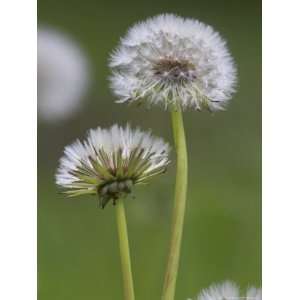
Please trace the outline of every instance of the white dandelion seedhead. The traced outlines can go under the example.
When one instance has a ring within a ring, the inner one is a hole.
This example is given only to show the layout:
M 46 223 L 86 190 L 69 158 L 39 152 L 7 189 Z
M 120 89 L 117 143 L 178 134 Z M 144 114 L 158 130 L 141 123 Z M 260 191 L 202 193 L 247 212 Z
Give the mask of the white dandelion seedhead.
M 55 30 L 47 28 L 38 28 L 37 45 L 37 60 L 38 68 L 37 72 L 38 82 L 37 88 L 38 110 L 38 115 L 41 120 L 48 122 L 53 122 L 62 120 L 70 116 L 74 113 L 78 111 L 82 102 L 84 96 L 87 91 L 89 80 L 89 66 L 86 57 L 76 43 L 67 36 Z
M 239 289 L 238 287 L 235 283 L 228 281 L 225 282 L 220 284 L 215 284 L 211 286 L 207 289 L 203 290 L 198 297 L 197 300 L 239 300 Z
M 146 102 L 150 104 L 161 104 L 166 107 L 177 104 L 183 108 L 191 108 L 199 110 L 206 109 L 213 111 L 223 109 L 235 90 L 236 76 L 236 69 L 232 58 L 222 37 L 210 26 L 193 19 L 185 19 L 171 14 L 167 14 L 154 17 L 133 26 L 121 40 L 119 47 L 111 54 L 110 65 L 113 71 L 111 78 L 111 86 L 120 102 Z
M 65 189 L 65 193 L 71 196 L 75 196 L 85 194 L 98 194 L 102 208 L 112 199 L 114 203 L 120 197 L 130 193 L 134 185 L 147 182 L 151 178 L 165 172 L 166 168 L 169 163 L 168 155 L 170 150 L 169 145 L 160 138 L 155 137 L 149 132 L 143 132 L 139 129 L 131 129 L 129 125 L 124 128 L 115 125 L 108 129 L 103 129 L 99 127 L 88 132 L 86 140 L 82 142 L 78 140 L 65 148 L 56 176 L 56 183 Z
M 261 300 L 262 298 L 261 289 L 259 289 L 252 287 L 248 288 L 248 289 L 245 296 L 241 295 L 239 287 L 233 282 L 229 281 L 225 281 L 225 282 L 218 284 L 214 284 L 200 292 L 201 293 L 197 296 L 196 300 Z

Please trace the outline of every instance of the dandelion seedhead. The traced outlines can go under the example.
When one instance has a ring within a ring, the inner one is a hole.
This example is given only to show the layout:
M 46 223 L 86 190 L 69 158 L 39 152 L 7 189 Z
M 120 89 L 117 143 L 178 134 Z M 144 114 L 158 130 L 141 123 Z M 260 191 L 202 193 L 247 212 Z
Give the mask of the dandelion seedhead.
M 229 281 L 226 281 L 220 284 L 214 284 L 200 292 L 201 293 L 197 296 L 196 300 L 261 300 L 262 298 L 261 289 L 259 289 L 252 287 L 248 288 L 245 296 L 241 296 L 239 287 L 233 282 Z
M 143 132 L 139 129 L 131 129 L 129 125 L 124 128 L 115 125 L 108 129 L 97 128 L 89 130 L 86 140 L 82 142 L 78 140 L 65 148 L 56 176 L 56 183 L 64 188 L 64 192 L 70 196 L 74 196 L 86 194 L 98 194 L 102 209 L 111 199 L 115 205 L 117 199 L 130 193 L 134 185 L 148 182 L 150 178 L 165 172 L 168 163 L 169 145 L 160 138 L 155 137 L 149 132 Z
M 38 111 L 38 115 L 41 120 L 48 122 L 54 122 L 62 120 L 70 116 L 79 109 L 89 84 L 89 65 L 84 54 L 75 42 L 60 32 L 47 28 L 39 28 L 37 39 L 37 62 L 38 66 L 37 75 L 38 83 L 37 87 Z
M 211 111 L 223 109 L 226 103 L 231 97 L 235 89 L 236 77 L 236 69 L 232 58 L 223 39 L 212 27 L 193 19 L 185 19 L 171 14 L 167 14 L 154 17 L 133 26 L 121 40 L 120 45 L 111 55 L 110 66 L 113 71 L 111 78 L 111 86 L 120 102 L 145 102 L 149 104 L 161 104 L 165 107 L 174 106 L 179 106 L 183 108 L 191 108 L 199 110 L 207 109 Z

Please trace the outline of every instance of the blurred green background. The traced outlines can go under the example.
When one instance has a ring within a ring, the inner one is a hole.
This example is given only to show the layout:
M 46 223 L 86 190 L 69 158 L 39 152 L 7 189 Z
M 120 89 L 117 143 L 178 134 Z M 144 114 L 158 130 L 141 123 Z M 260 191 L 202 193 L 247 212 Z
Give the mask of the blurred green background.
M 184 114 L 189 154 L 189 177 L 188 200 L 176 299 L 184 299 L 195 296 L 199 290 L 215 282 L 232 279 L 245 288 L 250 284 L 259 286 L 261 281 L 261 5 L 260 1 L 178 0 L 168 1 L 156 0 L 150 1 L 38 0 L 38 20 L 40 25 L 49 25 L 68 34 L 78 42 L 87 55 L 91 63 L 93 82 L 83 109 L 71 119 L 54 125 L 38 123 L 38 294 L 40 300 L 122 299 L 122 286 L 114 210 L 110 205 L 104 210 L 97 209 L 97 200 L 92 197 L 68 199 L 59 194 L 54 182 L 54 175 L 64 146 L 78 137 L 83 137 L 87 129 L 101 125 L 105 127 L 117 123 L 124 124 L 128 121 L 134 126 L 138 125 L 144 129 L 152 128 L 154 134 L 162 136 L 172 144 L 172 138 L 169 114 L 159 108 L 148 109 L 116 104 L 108 85 L 109 70 L 107 66 L 108 55 L 117 44 L 119 39 L 133 23 L 154 15 L 167 12 L 198 19 L 215 27 L 227 40 L 238 67 L 239 79 L 238 91 L 226 111 L 213 114 L 188 111 Z M 160 299 L 169 239 L 175 168 L 174 150 L 172 156 L 173 162 L 167 174 L 152 181 L 148 186 L 135 189 L 135 199 L 128 199 L 126 204 L 136 295 L 137 299 L 149 300 Z

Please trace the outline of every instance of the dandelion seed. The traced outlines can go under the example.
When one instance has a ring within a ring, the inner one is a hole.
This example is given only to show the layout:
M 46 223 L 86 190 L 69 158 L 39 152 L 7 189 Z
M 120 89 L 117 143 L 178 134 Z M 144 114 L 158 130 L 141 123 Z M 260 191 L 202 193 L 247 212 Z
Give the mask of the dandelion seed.
M 131 129 L 128 124 L 125 128 L 115 125 L 108 129 L 97 128 L 89 131 L 86 140 L 82 142 L 78 140 L 65 148 L 64 155 L 61 159 L 56 178 L 56 183 L 64 188 L 67 195 L 74 196 L 88 194 L 94 194 L 99 196 L 100 204 L 103 209 L 110 200 L 115 204 L 118 198 L 128 195 L 136 184 L 146 183 L 149 179 L 165 172 L 168 164 L 169 145 L 160 138 L 155 137 L 149 132 L 143 132 L 139 129 Z
M 222 37 L 210 26 L 193 19 L 185 19 L 171 14 L 167 14 L 154 17 L 133 26 L 121 41 L 119 47 L 111 54 L 110 65 L 113 71 L 111 78 L 111 86 L 120 102 L 144 102 L 148 104 L 160 104 L 166 107 L 179 105 L 183 108 L 190 108 L 200 110 L 207 109 L 211 111 L 223 109 L 235 90 L 236 76 L 236 69 L 232 58 Z
M 72 115 L 79 110 L 84 96 L 87 91 L 89 80 L 89 68 L 87 60 L 85 56 L 81 50 L 73 40 L 61 33 L 52 29 L 46 28 L 38 29 L 37 56 L 38 69 L 37 73 L 38 77 L 37 93 L 38 103 L 38 115 L 41 120 L 48 122 L 53 122 L 62 120 Z

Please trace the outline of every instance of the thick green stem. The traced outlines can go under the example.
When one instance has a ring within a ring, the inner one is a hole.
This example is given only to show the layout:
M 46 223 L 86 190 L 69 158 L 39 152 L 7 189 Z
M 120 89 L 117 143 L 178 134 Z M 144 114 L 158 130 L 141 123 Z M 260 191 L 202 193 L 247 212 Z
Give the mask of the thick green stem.
M 172 122 L 175 145 L 176 146 L 177 158 L 176 184 L 175 191 L 175 200 L 173 212 L 171 237 L 168 260 L 163 289 L 162 300 L 173 300 L 175 295 L 176 282 L 178 270 L 181 244 L 184 221 L 186 202 L 188 167 L 186 143 L 182 114 L 179 108 L 178 110 L 172 112 Z
M 116 203 L 116 215 L 118 231 L 119 238 L 120 252 L 122 271 L 123 277 L 124 299 L 127 300 L 135 300 L 131 266 L 130 255 L 128 237 L 126 220 L 124 204 L 123 199 L 119 199 Z

